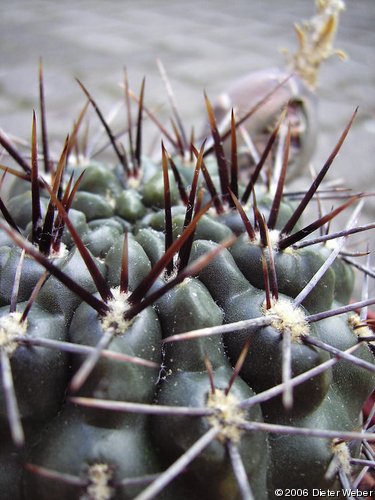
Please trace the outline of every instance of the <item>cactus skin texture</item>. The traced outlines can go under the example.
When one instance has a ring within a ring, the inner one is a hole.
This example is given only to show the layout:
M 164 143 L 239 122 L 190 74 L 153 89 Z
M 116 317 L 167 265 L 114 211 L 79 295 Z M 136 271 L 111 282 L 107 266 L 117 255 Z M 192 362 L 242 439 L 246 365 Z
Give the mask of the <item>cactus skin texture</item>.
M 348 304 L 354 285 L 354 271 L 339 252 L 331 262 L 332 250 L 323 241 L 303 248 L 299 242 L 361 197 L 356 196 L 305 227 L 300 215 L 310 203 L 349 130 L 349 123 L 325 166 L 299 202 L 290 202 L 284 193 L 291 133 L 283 108 L 286 96 L 276 111 L 264 154 L 256 166 L 238 162 L 235 119 L 226 136 L 219 134 L 212 106 L 206 97 L 212 144 L 183 147 L 182 130 L 169 137 L 172 153 L 162 146 L 161 161 L 142 156 L 138 141 L 129 136 L 129 153 L 126 159 L 106 125 L 118 159 L 116 166 L 73 157 L 79 146 L 77 124 L 57 164 L 46 166 L 42 175 L 38 164 L 35 119 L 33 124 L 31 165 L 2 134 L 1 144 L 23 169 L 11 186 L 9 200 L 2 204 L 0 263 L 0 344 L 3 385 L 0 395 L 1 426 L 0 495 L 2 499 L 106 500 L 113 499 L 274 499 L 276 489 L 329 490 L 339 493 L 342 487 L 355 485 L 357 458 L 372 460 L 365 442 L 375 437 L 363 424 L 361 408 L 375 386 L 375 362 L 366 340 L 372 335 L 362 311 L 358 318 Z M 261 166 L 278 141 L 282 165 L 278 178 L 261 177 Z M 300 143 L 304 162 L 313 148 L 310 130 Z M 142 87 L 135 127 L 140 138 L 144 110 Z M 85 87 L 81 86 L 103 122 L 99 108 Z M 323 274 L 311 288 L 310 283 L 322 268 Z M 252 129 L 265 125 L 258 125 L 255 111 Z M 306 106 L 304 124 L 310 124 Z

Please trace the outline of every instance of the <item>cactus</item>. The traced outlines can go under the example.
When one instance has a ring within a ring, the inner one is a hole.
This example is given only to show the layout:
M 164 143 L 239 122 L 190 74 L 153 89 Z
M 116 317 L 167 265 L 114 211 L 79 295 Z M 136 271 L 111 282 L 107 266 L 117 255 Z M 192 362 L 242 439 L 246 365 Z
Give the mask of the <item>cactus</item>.
M 159 159 L 152 159 L 141 153 L 143 114 L 157 120 L 144 104 L 144 82 L 141 87 L 135 124 L 130 115 L 130 89 L 125 78 L 125 93 L 128 112 L 128 152 L 124 152 L 90 92 L 80 83 L 87 101 L 56 163 L 49 158 L 47 136 L 42 134 L 42 155 L 38 154 L 37 119 L 33 113 L 30 163 L 3 133 L 0 143 L 22 170 L 1 167 L 14 178 L 7 201 L 0 200 L 3 218 L 0 222 L 0 343 L 2 383 L 0 394 L 1 421 L 0 490 L 2 499 L 144 499 L 155 498 L 270 499 L 285 495 L 312 497 L 314 491 L 335 492 L 359 488 L 363 472 L 373 465 L 371 417 L 363 422 L 362 408 L 375 386 L 375 365 L 371 343 L 374 339 L 366 310 L 375 300 L 366 297 L 371 266 L 364 266 L 363 301 L 350 303 L 354 285 L 353 260 L 342 250 L 349 235 L 374 227 L 355 225 L 366 193 L 353 194 L 325 215 L 321 212 L 307 223 L 302 223 L 303 212 L 324 194 L 338 199 L 336 188 L 319 189 L 356 117 L 352 116 L 323 167 L 296 203 L 284 189 L 288 170 L 305 163 L 313 148 L 314 120 L 300 102 L 307 129 L 294 128 L 297 109 L 289 103 L 287 76 L 238 119 L 232 113 L 228 130 L 219 132 L 218 110 L 205 96 L 210 134 L 196 146 L 188 141 L 179 119 L 172 135 L 160 126 L 164 138 Z M 89 104 L 93 106 L 109 137 L 115 156 L 114 165 L 80 157 L 79 131 Z M 257 112 L 272 101 L 278 103 L 269 120 L 272 125 L 259 158 L 248 161 L 249 153 L 237 145 L 237 128 L 251 117 L 253 132 L 257 138 Z M 332 219 L 351 206 L 356 207 L 344 230 L 336 233 L 326 230 Z M 41 91 L 41 127 L 45 133 L 45 103 Z M 296 75 L 302 96 L 308 92 Z M 320 228 L 321 237 L 308 237 Z M 40 66 L 40 89 L 44 83 Z

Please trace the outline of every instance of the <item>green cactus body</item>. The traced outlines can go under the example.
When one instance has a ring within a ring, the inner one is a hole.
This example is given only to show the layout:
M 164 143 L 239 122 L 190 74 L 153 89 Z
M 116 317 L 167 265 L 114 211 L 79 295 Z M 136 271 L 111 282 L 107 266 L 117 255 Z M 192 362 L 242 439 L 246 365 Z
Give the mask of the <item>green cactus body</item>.
M 197 482 L 197 490 L 206 498 L 237 498 L 237 488 L 224 443 L 228 440 L 233 441 L 241 453 L 245 468 L 250 479 L 251 489 L 256 498 L 267 498 L 266 469 L 268 450 L 267 439 L 265 435 L 257 434 L 242 434 L 224 423 L 222 432 L 203 452 L 194 463 L 190 470 L 186 480 Z M 178 372 L 173 374 L 163 382 L 157 399 L 159 404 L 168 405 L 199 407 L 204 407 L 208 405 L 215 405 L 215 395 L 217 400 L 222 395 L 231 373 L 230 367 L 225 365 L 213 370 L 213 378 L 215 382 L 215 394 L 210 394 L 210 388 L 206 373 L 192 371 Z M 172 417 L 154 419 L 153 432 L 157 448 L 167 463 L 177 458 L 193 444 L 200 437 L 211 428 L 216 425 L 220 427 L 220 421 L 207 417 L 196 418 L 192 422 L 191 418 Z M 228 396 L 223 398 L 229 407 L 232 402 L 250 397 L 253 393 L 243 381 L 237 379 Z M 253 407 L 249 413 L 235 410 L 235 414 L 230 417 L 246 420 L 246 416 L 256 421 L 262 421 L 260 407 Z M 212 477 L 210 482 L 203 480 L 206 476 Z M 174 439 L 169 439 L 172 434 Z M 230 409 L 226 410 L 230 414 Z
M 109 347 L 114 352 L 151 361 L 156 364 L 156 369 L 131 363 L 124 363 L 116 360 L 100 359 L 79 392 L 81 396 L 120 401 L 127 401 L 145 403 L 152 403 L 155 385 L 157 381 L 161 359 L 159 347 L 161 335 L 158 318 L 152 308 L 147 308 L 127 324 L 106 327 L 107 319 L 99 320 L 95 311 L 84 303 L 77 310 L 69 330 L 69 339 L 75 343 L 95 347 L 106 334 L 111 336 Z M 85 414 L 88 422 L 110 428 L 116 421 L 134 421 L 134 415 L 118 414 L 111 412 L 88 410 Z M 72 366 L 74 373 L 81 365 L 84 358 L 75 356 L 72 361 Z
M 284 251 L 275 251 L 274 258 L 279 291 L 293 298 L 297 296 L 318 270 L 325 261 L 324 257 L 317 252 L 308 248 L 299 250 L 288 249 Z M 263 277 L 261 259 L 262 259 L 261 248 L 259 244 L 250 242 L 247 235 L 242 235 L 233 246 L 231 250 L 233 256 L 237 264 L 246 277 L 252 284 L 258 288 L 263 288 Z M 328 269 L 317 285 L 304 301 L 303 304 L 311 313 L 319 311 L 330 306 L 334 298 L 335 277 L 333 269 Z M 269 260 L 268 251 L 264 252 Z
M 127 485 L 121 486 L 120 481 L 158 473 L 160 469 L 155 455 L 148 440 L 144 420 L 140 419 L 137 423 L 118 425 L 111 428 L 97 426 L 88 424 L 77 408 L 69 408 L 60 413 L 43 432 L 43 437 L 33 449 L 30 459 L 36 464 L 42 465 L 52 470 L 64 472 L 78 479 L 77 484 L 66 484 L 38 477 L 30 471 L 25 472 L 24 489 L 27 498 L 44 499 L 54 498 L 62 500 L 68 498 L 79 500 L 85 494 L 91 494 L 91 498 L 110 498 L 129 499 L 133 498 L 144 488 L 143 484 L 137 486 Z M 93 481 L 100 472 L 101 480 Z M 76 446 L 66 445 L 76 442 Z
M 3 246 L 0 250 L 0 266 L 1 270 L 0 283 L 1 287 L 0 298 L 1 305 L 9 305 L 10 303 L 13 286 L 17 267 L 19 263 L 21 255 L 21 251 L 17 247 L 9 246 Z M 23 271 L 21 276 L 19 300 L 26 300 L 30 295 L 38 280 L 44 272 L 44 268 L 34 261 L 33 259 L 26 257 L 23 267 Z
M 156 418 L 152 425 L 155 442 L 167 463 L 176 458 L 212 427 L 224 425 L 215 441 L 208 446 L 195 462 L 191 470 L 191 479 L 199 482 L 199 491 L 207 498 L 236 497 L 236 485 L 224 444 L 228 440 L 238 445 L 243 457 L 245 469 L 251 480 L 251 488 L 260 499 L 266 496 L 266 473 L 267 441 L 264 435 L 245 435 L 229 424 L 232 418 L 246 419 L 247 412 L 229 408 L 236 402 L 251 396 L 253 392 L 239 377 L 227 396 L 224 392 L 231 375 L 230 365 L 225 355 L 221 338 L 217 335 L 196 340 L 188 347 L 178 342 L 165 344 L 164 361 L 167 375 L 161 384 L 157 397 L 158 404 L 165 405 L 197 407 L 222 407 L 223 416 L 228 413 L 228 424 L 222 423 L 221 417 L 204 417 L 191 421 L 191 417 L 165 417 Z M 187 330 L 219 325 L 222 321 L 223 312 L 215 303 L 208 291 L 200 281 L 188 278 L 159 301 L 157 305 L 164 333 L 167 338 Z M 211 392 L 209 380 L 205 368 L 205 359 L 209 359 L 213 371 L 212 376 L 215 386 L 215 393 Z M 251 419 L 262 420 L 259 406 L 251 409 Z M 203 469 L 213 479 L 209 484 L 201 480 Z M 168 439 L 173 434 L 174 440 Z M 262 451 L 256 454 L 257 449 Z
M 58 411 L 64 398 L 68 376 L 68 359 L 66 353 L 39 346 L 31 347 L 27 343 L 23 343 L 16 340 L 12 341 L 13 336 L 18 334 L 21 339 L 25 337 L 26 341 L 31 338 L 64 341 L 67 335 L 64 316 L 56 314 L 51 314 L 35 305 L 25 322 L 21 322 L 21 312 L 9 313 L 7 306 L 0 309 L 0 329 L 2 333 L 2 346 L 8 353 L 12 369 L 13 379 L 21 419 L 30 423 L 36 424 L 45 422 Z M 6 426 L 7 417 L 6 404 L 3 393 L 0 393 L 0 402 L 2 426 Z M 23 310 L 26 304 L 20 302 L 19 311 Z
M 336 259 L 331 268 L 334 273 L 335 279 L 334 300 L 342 304 L 348 303 L 352 295 L 354 287 L 355 280 L 355 276 L 353 268 L 347 264 L 341 259 Z M 325 247 L 319 248 L 319 253 L 323 256 L 327 257 L 331 252 L 330 248 Z
M 206 98 L 213 145 L 185 148 L 177 130 L 176 150 L 168 154 L 163 143 L 161 161 L 144 157 L 139 149 L 144 97 L 142 86 L 138 115 L 136 144 L 130 140 L 129 158 L 118 148 L 114 134 L 108 133 L 120 164 L 112 165 L 68 158 L 66 148 L 47 186 L 38 176 L 34 135 L 31 166 L 19 161 L 25 175 L 16 178 L 8 203 L 0 205 L 5 221 L 0 223 L 0 348 L 3 389 L 0 393 L 1 430 L 0 469 L 0 497 L 15 500 L 89 500 L 134 499 L 264 500 L 276 498 L 275 489 L 302 489 L 310 499 L 312 489 L 331 490 L 339 496 L 341 487 L 354 479 L 350 462 L 367 456 L 360 442 L 375 436 L 362 422 L 361 408 L 375 386 L 375 362 L 368 345 L 372 336 L 364 309 L 372 300 L 346 307 L 353 290 L 353 270 L 340 251 L 332 263 L 330 246 L 317 242 L 298 243 L 357 200 L 358 196 L 305 227 L 301 216 L 323 180 L 329 161 L 297 204 L 288 202 L 283 191 L 292 126 L 285 132 L 281 179 L 269 179 L 263 187 L 259 168 L 236 150 L 236 120 L 225 137 L 219 133 L 212 106 Z M 282 140 L 283 115 L 268 141 L 270 159 L 277 154 L 272 141 Z M 307 110 L 293 93 L 293 105 L 289 104 L 289 120 Z M 252 127 L 264 136 L 265 114 Z M 303 148 L 312 149 L 310 132 L 298 142 Z M 15 157 L 14 151 L 0 132 L 1 143 Z M 332 162 L 348 130 L 349 125 L 331 156 Z M 96 103 L 81 85 L 103 123 Z M 291 96 L 286 87 L 276 98 Z M 230 157 L 226 150 L 231 136 Z
M 52 313 L 59 313 L 65 315 L 67 322 L 69 322 L 75 310 L 81 302 L 77 295 L 70 290 L 57 279 L 54 277 L 50 277 L 41 290 L 37 299 L 38 304 L 43 308 Z M 96 291 L 93 281 L 77 249 L 73 248 L 72 252 L 62 259 L 61 264 L 61 270 L 66 274 L 89 291 Z M 105 267 L 100 261 L 96 261 L 99 268 L 105 273 Z

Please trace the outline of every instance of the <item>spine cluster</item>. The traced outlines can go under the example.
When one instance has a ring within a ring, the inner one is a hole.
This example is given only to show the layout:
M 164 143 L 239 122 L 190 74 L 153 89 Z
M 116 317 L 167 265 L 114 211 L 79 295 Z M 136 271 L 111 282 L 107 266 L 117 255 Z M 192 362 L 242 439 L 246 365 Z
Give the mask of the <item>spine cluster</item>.
M 8 200 L 0 202 L 0 342 L 2 381 L 0 396 L 1 442 L 0 459 L 0 497 L 16 499 L 74 499 L 97 500 L 138 498 L 273 499 L 277 489 L 332 490 L 360 486 L 362 461 L 373 467 L 374 457 L 368 442 L 375 440 L 370 421 L 363 423 L 362 406 L 374 389 L 375 365 L 371 347 L 373 337 L 366 311 L 372 302 L 363 286 L 363 300 L 350 305 L 355 275 L 344 245 L 351 233 L 370 228 L 354 226 L 366 194 L 340 190 L 340 204 L 336 204 L 337 189 L 324 186 L 324 178 L 350 129 L 355 113 L 311 185 L 293 197 L 285 188 L 289 166 L 306 160 L 310 130 L 305 104 L 289 94 L 261 131 L 264 143 L 256 159 L 240 141 L 237 132 L 250 119 L 257 122 L 257 111 L 285 91 L 286 77 L 241 118 L 232 113 L 228 130 L 222 131 L 217 122 L 217 111 L 205 96 L 209 127 L 208 137 L 186 143 L 187 134 L 176 125 L 172 134 L 160 127 L 163 142 L 159 160 L 141 154 L 143 115 L 156 119 L 144 104 L 144 82 L 140 93 L 135 122 L 127 112 L 128 146 L 126 153 L 88 90 L 80 84 L 88 100 L 57 161 L 46 159 L 47 143 L 43 133 L 42 154 L 38 154 L 37 119 L 33 116 L 31 162 L 2 134 L 0 140 L 6 154 L 18 163 L 19 169 L 4 167 L 4 175 L 15 177 Z M 104 126 L 116 157 L 113 165 L 90 160 L 81 163 L 79 131 L 90 102 Z M 356 208 L 345 229 L 335 234 L 328 228 L 333 218 L 351 206 Z M 304 224 L 301 219 L 307 207 L 318 206 L 315 218 Z M 326 214 L 320 201 L 324 193 L 336 206 Z M 369 265 L 363 267 L 366 284 L 373 273 Z M 126 103 L 130 109 L 130 91 L 126 82 Z M 298 116 L 306 126 L 298 128 Z M 337 242 L 332 251 L 327 241 Z

